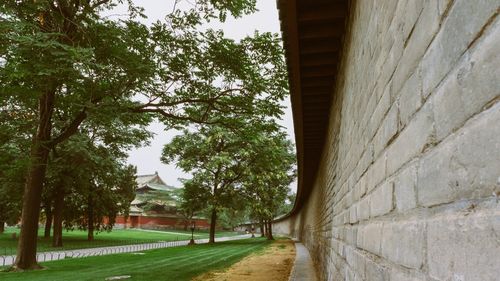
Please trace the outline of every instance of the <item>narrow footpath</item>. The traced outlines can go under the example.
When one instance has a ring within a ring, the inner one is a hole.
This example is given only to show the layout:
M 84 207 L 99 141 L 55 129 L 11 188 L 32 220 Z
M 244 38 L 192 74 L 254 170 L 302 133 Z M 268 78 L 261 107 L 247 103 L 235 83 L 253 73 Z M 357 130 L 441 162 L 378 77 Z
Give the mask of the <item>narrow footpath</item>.
M 296 255 L 294 265 L 290 275 L 289 281 L 314 281 L 318 280 L 313 262 L 309 252 L 307 248 L 303 244 L 298 241 L 295 241 Z

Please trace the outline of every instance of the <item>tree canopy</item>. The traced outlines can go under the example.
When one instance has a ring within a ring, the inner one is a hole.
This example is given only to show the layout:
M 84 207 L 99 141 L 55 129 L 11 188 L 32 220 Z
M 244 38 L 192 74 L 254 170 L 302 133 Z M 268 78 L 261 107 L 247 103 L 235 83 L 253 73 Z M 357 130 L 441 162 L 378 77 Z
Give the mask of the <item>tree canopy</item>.
M 197 187 L 197 192 L 206 196 L 209 202 L 211 225 L 210 242 L 214 242 L 215 227 L 218 213 L 224 210 L 236 211 L 235 201 L 245 201 L 250 202 L 253 209 L 260 219 L 271 220 L 285 200 L 289 190 L 289 186 L 294 176 L 293 167 L 296 160 L 290 143 L 280 128 L 271 123 L 248 123 L 236 130 L 229 128 L 210 125 L 201 126 L 194 130 L 185 130 L 183 134 L 174 138 L 171 142 L 164 147 L 162 159 L 165 163 L 175 162 L 177 166 L 187 172 L 192 173 L 193 177 L 189 182 Z M 230 211 L 226 215 L 231 215 Z

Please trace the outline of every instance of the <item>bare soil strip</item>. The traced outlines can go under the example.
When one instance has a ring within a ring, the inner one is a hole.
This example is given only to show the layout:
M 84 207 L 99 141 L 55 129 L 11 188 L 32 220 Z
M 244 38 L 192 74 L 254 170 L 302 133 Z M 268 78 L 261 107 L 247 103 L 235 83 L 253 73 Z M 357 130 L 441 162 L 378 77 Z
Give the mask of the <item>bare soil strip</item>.
M 252 254 L 227 269 L 220 271 L 212 271 L 201 275 L 193 279 L 193 281 L 266 281 L 270 280 L 277 281 L 287 281 L 294 263 L 295 257 L 295 246 L 293 241 L 289 239 L 279 239 L 266 248 L 263 252 Z

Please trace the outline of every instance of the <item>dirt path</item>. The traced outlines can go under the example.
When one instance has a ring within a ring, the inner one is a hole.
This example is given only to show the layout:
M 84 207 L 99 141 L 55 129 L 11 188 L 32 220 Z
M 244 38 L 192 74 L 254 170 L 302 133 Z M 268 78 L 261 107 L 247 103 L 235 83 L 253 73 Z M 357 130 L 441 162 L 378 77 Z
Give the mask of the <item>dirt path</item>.
M 269 246 L 262 252 L 250 255 L 224 271 L 212 271 L 199 276 L 193 279 L 193 281 L 266 281 L 270 280 L 275 281 L 287 281 L 293 265 L 295 257 L 295 247 L 293 241 L 281 239 L 282 240 L 277 240 Z

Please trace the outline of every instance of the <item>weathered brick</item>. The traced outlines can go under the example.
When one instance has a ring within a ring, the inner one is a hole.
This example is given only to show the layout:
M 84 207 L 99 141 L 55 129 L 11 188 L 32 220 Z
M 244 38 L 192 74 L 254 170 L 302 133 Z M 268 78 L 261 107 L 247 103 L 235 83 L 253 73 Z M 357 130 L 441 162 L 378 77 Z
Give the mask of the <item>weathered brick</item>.
M 350 281 L 355 281 L 355 275 L 354 273 L 349 267 L 345 267 L 345 279 L 343 280 Z
M 500 232 L 500 210 L 497 208 L 491 211 L 487 211 L 467 212 L 462 214 L 442 215 L 428 222 L 428 233 L 427 237 L 428 251 L 427 255 L 429 271 L 431 277 L 441 280 L 498 280 L 498 269 L 500 265 L 500 247 L 498 235 Z
M 498 10 L 498 1 L 494 0 L 483 0 L 479 6 L 475 1 L 463 0 L 457 0 L 450 9 L 449 14 L 429 48 L 428 52 L 424 56 L 422 64 L 423 76 L 423 92 L 426 93 L 430 92 L 434 89 L 473 40 L 475 40 L 483 27 Z
M 390 272 L 390 280 L 393 281 L 430 281 L 422 275 L 424 274 L 420 274 L 412 272 L 405 271 L 399 268 L 392 268 Z
M 372 253 L 376 254 L 380 254 L 381 245 L 382 237 L 382 231 L 383 223 L 370 223 L 359 227 L 357 233 L 357 242 L 358 246 Z
M 370 216 L 373 217 L 383 215 L 390 212 L 393 208 L 393 181 L 386 181 L 374 190 L 370 197 Z
M 390 107 L 390 92 L 388 88 L 377 103 L 375 110 L 371 116 L 369 124 L 367 129 L 368 133 L 368 138 L 371 139 L 374 135 L 379 127 L 379 126 Z
M 356 250 L 354 250 L 353 253 L 353 262 L 352 267 L 354 271 L 356 274 L 356 276 L 363 280 L 365 279 L 366 259 L 367 259 L 360 251 Z
M 382 256 L 395 263 L 406 267 L 418 269 L 422 266 L 424 259 L 424 244 L 425 246 L 424 234 L 425 224 L 422 222 L 408 221 L 401 222 L 385 223 L 383 228 L 382 237 L 383 237 L 381 249 Z
M 350 226 L 348 227 L 347 227 L 345 232 L 346 234 L 345 240 L 349 245 L 356 246 L 357 244 L 357 235 L 358 227 L 356 226 Z
M 416 70 L 405 83 L 403 87 L 400 92 L 397 102 L 399 109 L 399 120 L 401 127 L 405 127 L 407 123 L 411 120 L 411 116 L 421 107 L 422 103 L 421 87 L 421 83 L 420 72 Z
M 380 153 L 386 146 L 393 136 L 397 133 L 398 129 L 399 120 L 398 107 L 396 104 L 393 104 L 384 119 L 377 133 L 374 138 L 374 157 L 378 157 Z
M 393 97 L 398 93 L 406 82 L 408 78 L 415 70 L 431 41 L 439 30 L 440 18 L 438 6 L 438 2 L 434 0 L 429 1 L 411 1 L 414 2 L 426 3 L 418 16 L 418 20 L 413 27 L 413 30 L 410 37 L 405 41 L 403 53 L 394 73 L 393 84 L 391 95 Z
M 394 72 L 394 70 L 398 63 L 403 53 L 404 45 L 403 33 L 402 35 L 400 24 L 394 21 L 391 24 L 389 32 L 392 39 L 393 43 L 385 61 L 384 62 L 380 71 L 380 75 L 378 81 L 384 91 L 388 92 L 390 97 L 390 79 Z
M 361 176 L 373 162 L 374 155 L 373 146 L 372 144 L 369 144 L 364 151 L 361 158 L 359 160 L 354 173 L 354 179 L 358 180 Z
M 367 185 L 367 192 L 369 192 L 384 179 L 386 178 L 386 157 L 384 152 L 383 154 L 379 156 L 377 160 L 373 163 L 367 171 L 366 181 Z
M 500 96 L 500 86 L 489 82 L 497 80 L 500 75 L 500 53 L 497 46 L 500 46 L 500 19 L 497 19 L 485 32 L 485 38 L 477 43 L 477 45 L 470 53 L 466 53 L 459 66 L 445 79 L 432 98 L 434 106 L 434 113 L 436 125 L 436 136 L 439 141 L 461 126 L 468 118 L 482 109 L 485 105 L 496 97 Z
M 353 190 L 353 198 L 356 202 L 360 200 L 360 199 L 366 192 L 367 191 L 363 190 L 365 188 L 361 185 L 364 184 L 361 180 L 357 182 Z
M 385 267 L 371 260 L 367 260 L 366 265 L 366 276 L 372 281 L 388 281 L 389 279 L 389 270 Z
M 416 207 L 417 197 L 416 193 L 417 171 L 416 165 L 419 162 L 415 162 L 410 165 L 399 173 L 395 178 L 394 184 L 395 206 L 398 211 L 402 212 Z
M 431 206 L 466 198 L 478 198 L 490 196 L 495 192 L 499 192 L 498 178 L 500 174 L 500 125 L 500 101 L 494 106 L 480 114 L 472 120 L 454 136 L 438 146 L 420 161 L 418 172 L 418 204 L 424 206 Z
M 358 220 L 364 220 L 369 218 L 370 216 L 370 198 L 369 196 L 364 198 L 357 204 L 357 212 Z
M 356 205 L 352 205 L 349 209 L 349 214 L 350 218 L 349 222 L 352 224 L 356 223 L 358 221 L 357 214 L 357 207 Z
M 415 116 L 405 129 L 403 130 L 392 144 L 387 150 L 387 174 L 391 175 L 396 171 L 404 164 L 423 151 L 426 146 L 434 142 L 434 125 L 432 108 L 432 104 L 426 103 L 416 114 Z
M 413 34 L 412 31 L 415 27 L 416 22 L 418 19 L 423 8 L 424 1 L 415 1 L 409 0 L 411 1 L 407 1 L 406 5 L 403 11 L 402 16 L 403 21 L 402 22 L 402 27 L 403 37 L 406 42 L 408 38 L 408 37 Z

